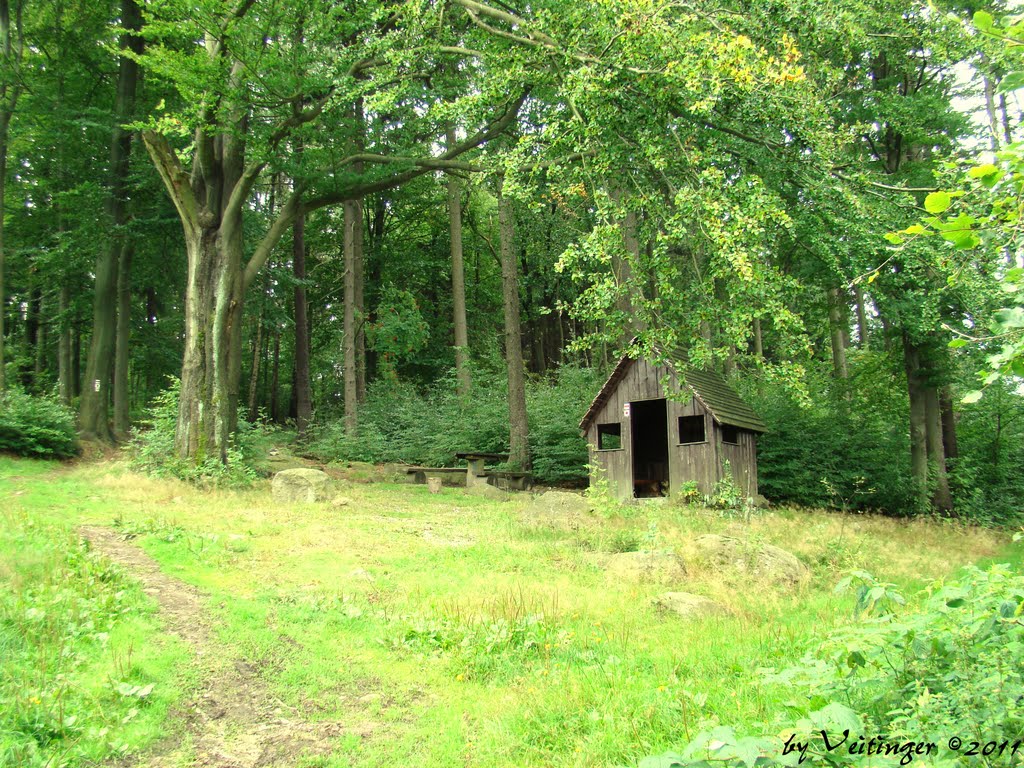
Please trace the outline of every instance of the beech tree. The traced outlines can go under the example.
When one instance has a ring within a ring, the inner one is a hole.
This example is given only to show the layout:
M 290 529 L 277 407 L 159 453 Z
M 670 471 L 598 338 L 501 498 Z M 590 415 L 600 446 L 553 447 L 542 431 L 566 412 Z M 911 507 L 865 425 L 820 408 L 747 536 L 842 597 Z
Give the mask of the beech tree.
M 155 42 L 141 60 L 151 71 L 173 82 L 188 107 L 156 120 L 144 134 L 145 144 L 181 219 L 189 268 L 185 310 L 185 348 L 176 443 L 180 456 L 200 461 L 210 456 L 225 460 L 236 421 L 241 365 L 241 317 L 245 293 L 300 210 L 310 212 L 397 186 L 427 172 L 459 167 L 458 157 L 498 136 L 516 116 L 526 96 L 525 88 L 478 107 L 474 127 L 464 139 L 442 151 L 432 151 L 444 130 L 432 114 L 443 96 L 422 87 L 422 75 L 408 66 L 427 54 L 464 56 L 466 51 L 429 44 L 416 16 L 400 6 L 367 4 L 343 9 L 334 3 L 306 0 L 284 10 L 249 1 L 211 3 L 198 10 L 188 2 L 162 4 L 146 20 Z M 243 219 L 260 176 L 287 152 L 289 137 L 305 136 L 306 173 L 247 255 Z M 356 129 L 353 104 L 369 95 L 396 106 L 413 95 L 422 100 L 416 121 L 395 142 L 400 152 L 337 152 L 339 147 L 350 146 Z M 297 18 L 305 19 L 302 51 L 290 44 Z M 192 145 L 183 156 L 171 141 L 189 133 Z

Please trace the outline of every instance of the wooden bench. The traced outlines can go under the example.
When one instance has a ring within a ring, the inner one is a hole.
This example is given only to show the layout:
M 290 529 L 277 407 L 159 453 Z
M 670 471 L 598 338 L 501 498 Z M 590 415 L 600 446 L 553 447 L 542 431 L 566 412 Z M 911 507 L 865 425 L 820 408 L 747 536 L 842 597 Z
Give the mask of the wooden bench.
M 420 484 L 425 484 L 429 476 L 439 476 L 444 480 L 445 476 L 459 475 L 465 478 L 468 470 L 462 468 L 442 467 L 431 467 L 411 466 L 406 468 L 406 474 L 413 475 L 413 482 Z
M 486 472 L 487 482 L 492 485 L 500 489 L 505 490 L 527 491 L 532 489 L 534 483 L 533 474 L 528 472 L 508 471 L 496 471 L 490 470 Z

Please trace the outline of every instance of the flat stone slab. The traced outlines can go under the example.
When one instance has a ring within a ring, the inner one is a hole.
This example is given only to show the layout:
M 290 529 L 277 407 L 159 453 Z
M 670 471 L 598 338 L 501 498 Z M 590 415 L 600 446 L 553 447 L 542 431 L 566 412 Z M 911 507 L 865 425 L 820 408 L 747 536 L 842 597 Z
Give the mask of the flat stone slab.
M 319 470 L 307 468 L 294 468 L 278 472 L 273 478 L 271 487 L 273 500 L 280 503 L 314 503 L 327 501 L 329 494 L 329 478 L 327 474 Z

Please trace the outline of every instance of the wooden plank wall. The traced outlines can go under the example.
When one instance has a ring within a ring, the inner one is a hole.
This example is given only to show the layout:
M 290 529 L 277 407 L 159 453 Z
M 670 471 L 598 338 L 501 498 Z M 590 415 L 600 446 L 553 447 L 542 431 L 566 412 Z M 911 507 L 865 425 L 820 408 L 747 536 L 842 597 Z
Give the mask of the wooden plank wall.
M 755 434 L 741 430 L 739 434 L 740 445 L 722 444 L 720 430 L 695 397 L 687 403 L 669 399 L 666 407 L 668 421 L 670 493 L 676 493 L 684 482 L 695 480 L 701 493 L 710 494 L 722 475 L 722 458 L 729 458 L 737 485 L 748 495 L 757 494 Z M 675 373 L 663 367 L 650 365 L 645 359 L 633 363 L 592 422 L 587 435 L 592 463 L 600 467 L 617 497 L 623 500 L 633 498 L 632 437 L 631 420 L 623 416 L 624 404 L 635 401 L 666 398 L 666 391 L 660 383 L 668 376 L 670 392 L 678 392 L 678 381 Z M 707 441 L 700 444 L 678 445 L 678 416 L 704 415 Z M 597 425 L 607 423 L 621 423 L 622 449 L 597 451 Z
M 738 430 L 738 444 L 720 443 L 721 457 L 730 462 L 734 482 L 743 491 L 744 495 L 749 497 L 756 496 L 758 492 L 757 487 L 756 434 L 746 430 Z
M 670 493 L 679 493 L 684 482 L 696 481 L 700 492 L 709 495 L 722 474 L 718 456 L 715 426 L 713 420 L 696 398 L 691 398 L 689 403 L 674 401 L 668 401 L 670 470 Z M 678 417 L 683 416 L 695 416 L 703 414 L 705 421 L 705 433 L 706 439 L 705 443 L 679 445 Z

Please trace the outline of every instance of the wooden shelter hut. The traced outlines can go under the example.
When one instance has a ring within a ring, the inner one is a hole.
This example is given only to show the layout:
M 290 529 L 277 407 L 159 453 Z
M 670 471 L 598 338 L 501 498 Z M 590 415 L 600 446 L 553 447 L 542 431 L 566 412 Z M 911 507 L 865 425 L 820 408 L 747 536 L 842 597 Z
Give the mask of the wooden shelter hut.
M 729 467 L 737 487 L 749 498 L 758 494 L 756 436 L 766 430 L 764 423 L 718 373 L 690 369 L 680 365 L 655 365 L 644 359 L 622 358 L 594 400 L 580 424 L 589 445 L 592 471 L 602 472 L 619 499 L 665 496 L 679 492 L 685 483 L 695 483 L 699 492 L 710 495 Z

